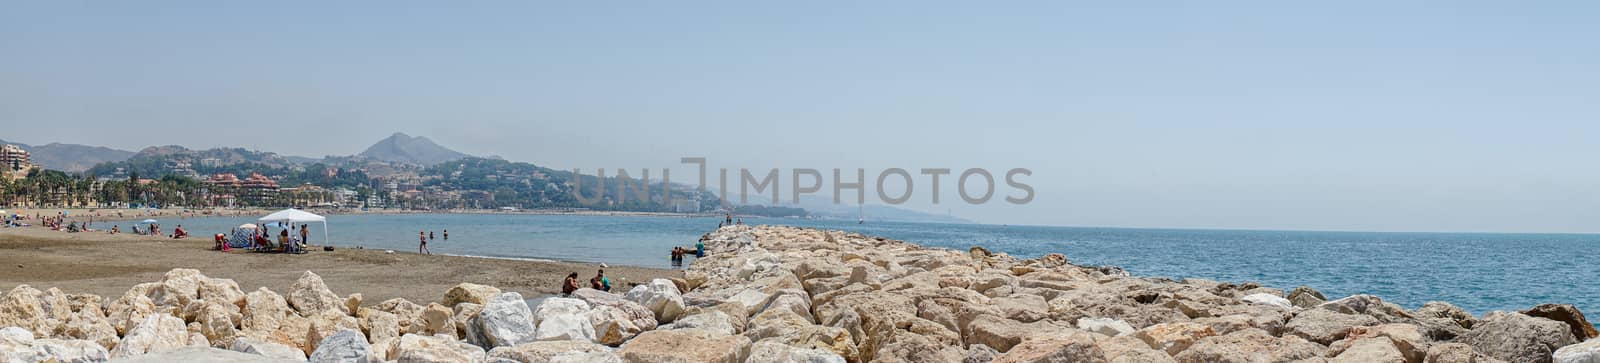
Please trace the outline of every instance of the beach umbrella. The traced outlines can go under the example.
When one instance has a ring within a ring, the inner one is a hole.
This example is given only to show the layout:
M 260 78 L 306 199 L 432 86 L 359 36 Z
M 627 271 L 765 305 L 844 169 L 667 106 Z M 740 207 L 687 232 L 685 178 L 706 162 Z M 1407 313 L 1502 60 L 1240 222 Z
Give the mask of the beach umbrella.
M 258 226 L 255 224 L 245 223 L 247 224 L 243 224 L 238 227 L 240 229 L 258 229 Z
M 140 224 L 151 224 L 158 223 L 158 221 L 154 219 L 147 219 L 142 221 L 141 220 Z

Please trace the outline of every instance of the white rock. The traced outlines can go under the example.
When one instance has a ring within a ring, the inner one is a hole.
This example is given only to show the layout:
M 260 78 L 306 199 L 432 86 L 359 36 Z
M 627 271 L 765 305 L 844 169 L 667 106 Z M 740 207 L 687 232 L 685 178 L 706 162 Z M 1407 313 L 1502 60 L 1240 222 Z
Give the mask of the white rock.
M 591 307 L 585 302 L 578 299 L 553 297 L 545 300 L 534 310 L 533 314 L 536 327 L 535 340 L 580 340 L 593 342 L 597 340 L 594 328 L 590 323 L 587 314 Z
M 626 299 L 640 304 L 654 312 L 659 323 L 667 323 L 673 321 L 685 308 L 683 299 L 675 284 L 666 279 L 653 279 L 648 284 L 636 286 L 625 295 Z
M 1244 302 L 1276 307 L 1286 309 L 1293 309 L 1293 305 L 1288 299 L 1270 294 L 1264 293 L 1258 293 L 1245 296 L 1240 299 Z
M 318 344 L 317 349 L 309 356 L 309 362 L 314 363 L 373 363 L 382 362 L 375 355 L 371 346 L 359 331 L 351 330 L 341 330 L 321 340 Z
M 493 347 L 514 345 L 534 341 L 536 333 L 533 314 L 521 294 L 514 292 L 506 292 L 494 296 L 488 300 L 486 304 L 476 318 L 477 324 L 481 329 L 486 346 Z
M 126 334 L 111 353 L 112 358 L 125 357 L 178 349 L 189 345 L 189 334 L 182 320 L 174 316 L 163 314 L 153 314 L 148 316 Z
M 110 354 L 104 347 L 95 342 L 86 340 L 71 340 L 42 339 L 34 341 L 33 348 L 44 356 L 45 360 L 53 360 L 60 363 L 75 363 L 104 362 L 110 359 Z
M 1118 336 L 1135 332 L 1135 328 L 1125 321 L 1107 318 L 1080 318 L 1077 323 L 1077 329 L 1098 333 L 1109 336 Z
M 1591 338 L 1585 342 L 1566 346 L 1559 348 L 1553 355 L 1553 360 L 1557 363 L 1600 363 L 1600 339 Z

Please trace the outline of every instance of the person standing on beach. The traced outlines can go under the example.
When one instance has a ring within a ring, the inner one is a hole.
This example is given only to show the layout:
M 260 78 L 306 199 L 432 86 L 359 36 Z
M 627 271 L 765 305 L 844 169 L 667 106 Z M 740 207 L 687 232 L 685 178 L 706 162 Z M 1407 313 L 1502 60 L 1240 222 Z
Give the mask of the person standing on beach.
M 303 244 L 308 244 L 308 224 L 301 224 L 299 233 L 301 238 L 300 242 Z
M 426 245 L 427 241 L 427 236 L 425 232 L 419 230 L 419 247 L 418 254 L 431 254 L 431 251 L 427 249 Z

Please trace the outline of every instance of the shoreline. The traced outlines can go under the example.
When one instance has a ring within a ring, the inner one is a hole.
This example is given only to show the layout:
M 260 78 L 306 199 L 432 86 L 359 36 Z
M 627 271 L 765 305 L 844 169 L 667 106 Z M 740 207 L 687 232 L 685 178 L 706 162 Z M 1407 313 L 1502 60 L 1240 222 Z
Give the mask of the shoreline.
M 398 297 L 416 301 L 436 300 L 435 291 L 442 291 L 462 282 L 490 285 L 534 297 L 559 292 L 560 282 L 569 272 L 577 272 L 586 280 L 601 264 L 570 261 L 443 255 L 425 255 L 399 250 L 387 255 L 384 249 L 339 248 L 331 252 L 316 248 L 304 255 L 255 253 L 237 249 L 227 253 L 212 250 L 213 242 L 205 236 L 177 239 L 163 237 L 97 232 L 68 233 L 36 227 L 0 228 L 0 285 L 7 289 L 24 284 L 41 288 L 58 287 L 65 291 L 115 297 L 137 283 L 159 280 L 162 273 L 175 268 L 192 268 L 212 277 L 233 279 L 250 288 L 265 286 L 276 291 L 285 291 L 303 271 L 314 271 L 327 277 L 337 291 L 363 293 L 367 298 L 380 300 Z M 610 265 L 604 269 L 620 290 L 655 278 L 680 277 L 682 270 Z

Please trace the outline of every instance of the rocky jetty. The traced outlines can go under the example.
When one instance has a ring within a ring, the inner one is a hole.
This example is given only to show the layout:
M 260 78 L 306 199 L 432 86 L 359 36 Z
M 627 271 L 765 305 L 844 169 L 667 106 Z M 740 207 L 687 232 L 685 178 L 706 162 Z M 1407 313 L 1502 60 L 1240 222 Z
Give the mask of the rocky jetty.
M 1600 339 L 1581 312 L 1569 305 L 1541 305 L 1517 312 L 1495 311 L 1479 317 L 1442 301 L 1409 310 L 1367 294 L 1331 299 L 1308 287 L 1285 290 L 1248 283 L 1133 277 L 1117 268 L 1076 266 L 1060 253 L 1026 260 L 976 247 L 963 252 L 850 233 L 775 226 L 728 226 L 706 235 L 708 256 L 695 261 L 680 279 L 656 279 L 619 294 L 586 289 L 529 306 L 522 295 L 489 286 L 462 284 L 441 293 L 439 302 L 365 301 L 360 294 L 336 295 L 315 273 L 307 272 L 288 291 L 242 290 L 236 283 L 185 269 L 171 270 L 161 281 L 139 284 L 114 299 L 18 286 L 0 296 L 0 362 L 200 361 L 323 362 L 1254 362 L 1600 362 Z

